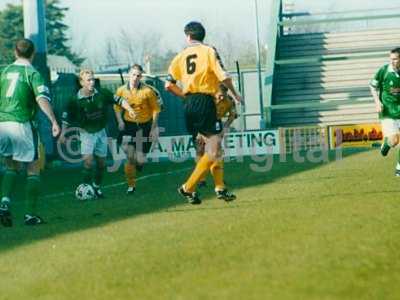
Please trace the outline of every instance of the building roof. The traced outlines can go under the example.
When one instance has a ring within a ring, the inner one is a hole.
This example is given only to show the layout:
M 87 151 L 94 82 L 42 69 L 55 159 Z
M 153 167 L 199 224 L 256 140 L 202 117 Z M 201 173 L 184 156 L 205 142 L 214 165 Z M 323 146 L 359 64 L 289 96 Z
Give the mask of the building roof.
M 49 68 L 51 72 L 68 73 L 75 73 L 78 67 L 73 63 L 66 57 L 65 56 L 53 55 L 47 55 L 47 63 Z

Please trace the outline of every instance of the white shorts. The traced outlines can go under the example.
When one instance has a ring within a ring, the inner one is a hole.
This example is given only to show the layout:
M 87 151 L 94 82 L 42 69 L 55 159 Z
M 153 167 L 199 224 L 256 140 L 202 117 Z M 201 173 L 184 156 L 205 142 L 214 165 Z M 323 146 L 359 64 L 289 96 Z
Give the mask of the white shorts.
M 13 160 L 21 162 L 32 162 L 38 158 L 38 135 L 36 129 L 34 129 L 30 122 L 21 123 L 17 122 L 9 121 L 4 122 L 0 122 L 0 155 L 6 157 L 11 157 Z
M 99 157 L 106 157 L 107 155 L 107 149 L 108 145 L 107 144 L 108 138 L 105 129 L 103 129 L 99 131 L 94 133 L 89 133 L 85 131 L 84 130 L 80 131 L 81 151 L 82 156 L 83 155 L 91 155 L 93 154 Z
M 400 133 L 400 119 L 393 119 L 385 118 L 387 119 L 382 119 L 381 122 L 383 135 L 386 137 L 392 136 Z

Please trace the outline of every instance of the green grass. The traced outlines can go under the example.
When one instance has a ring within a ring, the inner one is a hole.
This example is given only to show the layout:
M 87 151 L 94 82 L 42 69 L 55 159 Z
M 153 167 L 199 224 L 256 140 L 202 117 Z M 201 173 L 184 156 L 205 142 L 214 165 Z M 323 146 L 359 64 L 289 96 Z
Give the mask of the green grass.
M 394 152 L 384 159 L 375 151 L 347 151 L 341 161 L 332 160 L 328 163 L 295 163 L 290 157 L 286 163 L 279 163 L 276 158 L 271 171 L 259 173 L 249 170 L 250 161 L 226 164 L 226 179 L 238 196 L 237 202 L 227 204 L 215 199 L 210 186 L 202 194 L 204 201 L 201 206 L 190 206 L 177 196 L 176 187 L 188 176 L 188 171 L 149 177 L 138 182 L 138 194 L 133 197 L 124 196 L 125 186 L 119 185 L 104 190 L 108 198 L 103 201 L 78 202 L 69 194 L 56 197 L 43 197 L 39 210 L 49 223 L 40 227 L 30 228 L 22 225 L 23 205 L 19 195 L 14 204 L 15 226 L 11 228 L 0 228 L 0 299 L 266 299 L 400 299 L 400 179 L 394 177 Z M 73 170 L 50 170 L 43 175 L 44 194 L 70 192 L 79 181 L 80 174 Z M 190 168 L 191 162 L 181 164 L 153 164 L 146 166 L 143 176 Z M 107 174 L 106 185 L 124 181 L 122 173 Z

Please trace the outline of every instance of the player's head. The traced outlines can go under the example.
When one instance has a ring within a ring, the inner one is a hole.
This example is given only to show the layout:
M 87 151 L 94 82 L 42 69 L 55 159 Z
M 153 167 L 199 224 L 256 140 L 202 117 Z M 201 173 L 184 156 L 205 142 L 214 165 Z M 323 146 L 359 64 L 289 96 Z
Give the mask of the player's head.
M 30 60 L 33 58 L 35 51 L 35 47 L 32 41 L 28 39 L 22 39 L 18 40 L 15 46 L 15 54 L 17 58 L 24 58 Z
M 83 89 L 87 90 L 89 92 L 93 92 L 95 87 L 95 82 L 94 73 L 92 70 L 88 69 L 82 69 L 79 74 L 79 82 Z
M 400 47 L 399 47 L 392 49 L 390 52 L 390 62 L 392 66 L 395 70 L 399 70 L 400 68 Z
M 206 34 L 206 31 L 202 24 L 200 22 L 192 21 L 185 25 L 184 30 L 185 35 L 191 39 L 192 40 L 200 41 L 201 43 L 204 39 Z
M 142 75 L 144 71 L 142 66 L 138 64 L 134 64 L 130 69 L 129 74 L 129 81 L 131 86 L 136 87 L 140 81 L 142 77 Z

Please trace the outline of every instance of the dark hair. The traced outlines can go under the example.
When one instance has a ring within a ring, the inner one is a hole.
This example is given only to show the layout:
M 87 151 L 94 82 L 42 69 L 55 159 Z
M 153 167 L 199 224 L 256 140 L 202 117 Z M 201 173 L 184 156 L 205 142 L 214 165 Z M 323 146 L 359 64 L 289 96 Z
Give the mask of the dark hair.
M 204 40 L 206 32 L 204 27 L 203 26 L 200 22 L 192 21 L 193 22 L 189 22 L 184 28 L 184 32 L 186 35 L 191 37 L 191 39 L 196 40 L 201 42 Z
M 22 39 L 18 41 L 17 42 L 15 48 L 16 53 L 18 57 L 29 59 L 31 58 L 35 50 L 35 47 L 32 41 L 28 39 Z
M 144 71 L 143 67 L 139 64 L 135 64 L 131 66 L 130 69 L 131 70 L 135 69 L 141 72 L 145 72 Z
M 392 53 L 397 53 L 400 57 L 400 47 L 398 47 L 393 49 L 389 52 Z

